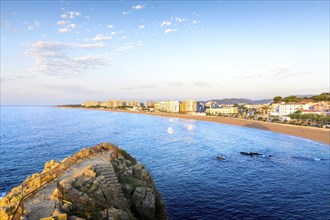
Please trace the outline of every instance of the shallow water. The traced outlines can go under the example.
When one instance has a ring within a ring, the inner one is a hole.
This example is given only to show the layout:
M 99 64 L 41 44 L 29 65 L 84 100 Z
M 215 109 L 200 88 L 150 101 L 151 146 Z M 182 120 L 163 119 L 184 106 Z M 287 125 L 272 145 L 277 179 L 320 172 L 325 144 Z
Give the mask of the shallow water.
M 1 133 L 0 192 L 6 192 L 19 183 L 32 173 L 41 171 L 45 162 L 52 159 L 60 160 L 76 152 L 82 148 L 106 141 L 117 144 L 145 164 L 152 174 L 158 188 L 166 203 L 170 219 L 235 219 L 239 218 L 250 219 L 330 219 L 330 147 L 321 143 L 267 131 L 208 122 L 135 114 L 46 107 L 18 107 L 2 106 L 1 111 Z M 273 157 L 252 157 L 241 155 L 240 151 L 256 151 Z M 225 157 L 226 161 L 219 161 L 214 158 L 218 155 Z

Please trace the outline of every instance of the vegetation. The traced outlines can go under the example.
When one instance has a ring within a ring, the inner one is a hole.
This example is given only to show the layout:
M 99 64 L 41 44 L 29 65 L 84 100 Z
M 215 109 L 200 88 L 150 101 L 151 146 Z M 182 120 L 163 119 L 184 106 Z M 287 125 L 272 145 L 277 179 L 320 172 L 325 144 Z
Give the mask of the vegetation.
M 64 105 L 59 105 L 56 107 L 68 107 L 73 108 L 82 107 L 82 105 L 80 104 L 68 104 Z
M 323 93 L 317 96 L 313 96 L 312 98 L 316 101 L 330 101 L 330 93 Z
M 287 103 L 293 102 L 297 102 L 298 100 L 296 96 L 289 96 L 287 97 L 286 97 L 282 100 Z
M 130 161 L 131 161 L 132 165 L 138 164 L 137 163 L 136 159 L 126 152 L 125 150 L 119 149 L 118 153 L 124 157 L 126 159 Z
M 279 103 L 283 101 L 287 103 L 292 102 L 298 102 L 302 100 L 313 101 L 330 101 L 330 93 L 322 93 L 319 95 L 310 97 L 310 98 L 305 97 L 303 98 L 299 98 L 295 96 L 290 96 L 283 98 L 280 96 L 275 96 L 273 99 L 274 103 Z
M 302 113 L 298 111 L 290 115 L 291 120 L 292 118 L 292 124 L 303 125 L 313 126 L 317 126 L 320 127 L 330 123 L 330 117 L 328 114 L 327 116 L 314 114 L 300 114 Z
M 282 101 L 282 97 L 281 96 L 277 96 L 273 98 L 273 101 L 276 103 L 280 103 Z

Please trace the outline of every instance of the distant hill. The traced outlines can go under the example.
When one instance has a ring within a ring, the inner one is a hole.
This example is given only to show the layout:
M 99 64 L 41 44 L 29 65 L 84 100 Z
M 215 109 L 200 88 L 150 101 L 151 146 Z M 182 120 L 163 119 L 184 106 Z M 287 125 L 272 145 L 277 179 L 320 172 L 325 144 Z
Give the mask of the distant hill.
M 248 104 L 262 104 L 271 103 L 272 101 L 272 99 L 253 100 L 248 99 L 244 98 L 227 98 L 223 99 L 216 99 L 210 100 L 208 101 L 213 101 L 219 104 L 237 104 L 241 103 Z

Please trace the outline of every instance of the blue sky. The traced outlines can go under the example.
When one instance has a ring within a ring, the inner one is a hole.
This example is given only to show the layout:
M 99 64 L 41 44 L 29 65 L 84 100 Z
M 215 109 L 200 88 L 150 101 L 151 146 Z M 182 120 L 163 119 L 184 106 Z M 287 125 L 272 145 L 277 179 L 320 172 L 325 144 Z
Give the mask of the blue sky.
M 86 100 L 127 99 L 152 100 L 183 99 L 207 100 L 217 98 L 241 97 L 255 99 L 271 98 L 277 95 L 286 96 L 294 94 L 316 94 L 329 91 L 329 1 L 231 1 L 111 1 L 1 1 L 1 104 L 44 104 L 79 103 Z

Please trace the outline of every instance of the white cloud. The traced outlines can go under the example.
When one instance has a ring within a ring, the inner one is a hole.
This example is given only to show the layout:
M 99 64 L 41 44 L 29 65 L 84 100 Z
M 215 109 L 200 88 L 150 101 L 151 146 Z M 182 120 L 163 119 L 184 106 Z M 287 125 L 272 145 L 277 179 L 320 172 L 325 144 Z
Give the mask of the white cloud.
M 176 29 L 166 29 L 164 32 L 165 34 L 173 32 L 176 32 L 178 30 Z
M 65 25 L 66 23 L 66 21 L 64 20 L 59 20 L 59 22 L 58 20 L 56 24 L 59 25 Z
M 137 6 L 132 6 L 132 9 L 137 10 L 143 9 L 145 6 L 143 5 L 135 5 Z
M 139 28 L 142 29 L 146 26 L 143 25 L 139 25 Z
M 177 17 L 176 19 L 175 17 L 175 21 L 180 23 L 186 20 L 185 18 L 181 18 Z
M 110 36 L 104 36 L 101 34 L 96 35 L 94 38 L 91 39 L 94 41 L 101 41 L 108 40 L 112 40 L 112 37 Z
M 66 13 L 59 16 L 63 19 L 74 19 L 80 16 L 81 14 L 80 12 L 74 11 L 70 11 Z
M 69 29 L 65 28 L 60 28 L 57 30 L 61 33 L 64 33 L 69 31 Z
M 240 77 L 240 78 L 251 79 L 272 79 L 277 80 L 286 79 L 297 76 L 302 75 L 309 74 L 309 72 L 301 72 L 295 71 L 289 68 L 277 68 L 279 69 L 274 69 L 267 73 L 261 73 L 254 75 L 249 75 Z
M 57 30 L 61 33 L 69 32 L 77 28 L 77 25 L 72 23 L 68 25 L 64 28 L 60 28 Z
M 108 29 L 109 27 L 110 29 L 114 27 L 114 25 L 108 25 Z
M 168 26 L 172 24 L 172 22 L 170 21 L 164 21 L 161 23 L 161 27 L 166 26 Z
M 123 15 L 128 15 L 132 12 L 128 11 L 125 11 L 124 10 Z
M 43 74 L 55 76 L 60 76 L 75 75 L 88 69 L 97 67 L 105 64 L 105 59 L 101 56 L 89 55 L 69 56 L 69 51 L 72 51 L 80 49 L 101 48 L 105 47 L 103 43 L 91 44 L 69 44 L 61 42 L 50 42 L 41 41 L 33 43 L 25 44 L 29 48 L 24 54 L 32 56 L 35 58 L 35 62 L 33 66 L 29 71 L 36 74 Z
M 71 29 L 76 29 L 77 27 L 77 25 L 75 24 L 71 24 L 67 26 Z
M 73 45 L 74 47 L 85 48 L 104 48 L 105 46 L 103 42 L 99 43 L 89 44 L 77 44 Z
M 40 27 L 40 22 L 38 21 L 34 21 L 35 28 L 36 27 Z
M 198 24 L 199 22 L 195 20 L 191 23 L 194 24 Z
M 128 45 L 122 46 L 117 49 L 117 52 L 121 52 L 126 51 L 133 49 L 133 45 L 132 44 Z
M 112 37 L 113 36 L 116 35 L 116 32 L 111 32 Z

